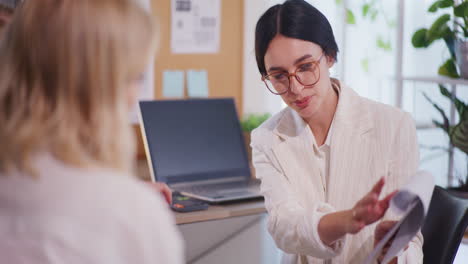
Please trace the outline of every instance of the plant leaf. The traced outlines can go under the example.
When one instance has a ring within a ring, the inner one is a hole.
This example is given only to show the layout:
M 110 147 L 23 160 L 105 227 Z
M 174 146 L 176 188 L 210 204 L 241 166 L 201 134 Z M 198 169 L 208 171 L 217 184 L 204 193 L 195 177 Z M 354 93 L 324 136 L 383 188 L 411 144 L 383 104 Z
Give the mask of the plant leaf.
M 421 28 L 414 33 L 412 37 L 412 43 L 415 48 L 425 48 L 429 46 L 430 44 L 427 38 L 427 29 L 425 28 Z
M 343 3 L 343 0 L 335 0 L 335 3 L 339 5 Z
M 268 114 L 250 114 L 244 117 L 241 121 L 241 126 L 243 131 L 251 132 L 253 130 L 259 126 L 272 115 Z
M 445 8 L 454 6 L 454 1 L 452 0 L 441 0 L 443 1 L 438 1 L 440 2 L 439 7 L 440 8 Z
M 454 15 L 458 17 L 468 17 L 468 2 L 466 1 L 465 1 L 459 5 L 455 7 L 454 8 Z
M 369 58 L 365 58 L 361 60 L 361 65 L 364 71 L 367 73 L 369 72 Z
M 369 11 L 370 7 L 370 5 L 368 4 L 364 4 L 362 8 L 362 16 L 365 17 L 366 17 Z
M 384 50 L 385 51 L 391 51 L 392 49 L 390 40 L 384 41 L 382 36 L 378 36 L 377 41 L 376 40 L 377 47 L 378 47 Z
M 439 85 L 439 89 L 441 94 L 448 98 L 455 106 L 460 117 L 461 120 L 463 117 L 464 111 L 466 111 L 467 107 L 467 106 L 464 102 L 459 99 L 443 85 Z
M 439 68 L 438 73 L 441 75 L 453 78 L 458 78 L 460 77 L 457 71 L 457 69 L 454 60 L 451 58 L 450 58 L 441 66 Z
M 429 7 L 428 12 L 429 12 L 433 13 L 437 11 L 439 7 L 440 1 L 437 1 L 435 2 Z
M 437 126 L 441 128 L 447 133 L 449 133 L 449 120 L 446 115 L 442 108 L 441 108 L 428 97 L 426 93 L 423 92 L 423 96 L 431 103 L 442 116 L 443 120 L 443 124 L 436 121 L 433 121 L 433 123 Z
M 432 13 L 436 12 L 439 8 L 445 8 L 450 7 L 454 5 L 454 1 L 452 0 L 440 0 L 435 2 L 429 7 L 428 12 L 432 12 Z
M 428 30 L 427 34 L 427 38 L 429 42 L 431 42 L 437 39 L 443 38 L 448 33 L 447 29 L 447 27 L 449 31 L 451 29 L 447 26 L 447 22 L 450 21 L 450 17 L 451 18 L 450 14 L 444 14 L 434 21 L 434 22 Z
M 356 20 L 354 14 L 350 9 L 346 9 L 346 18 L 347 24 L 356 24 Z
M 388 27 L 392 29 L 395 28 L 396 28 L 397 24 L 395 20 L 392 20 L 388 22 Z
M 468 119 L 464 119 L 466 120 L 461 120 L 452 130 L 450 136 L 450 140 L 453 146 L 457 147 L 458 148 L 465 153 L 468 154 Z
M 377 11 L 379 10 L 373 9 L 370 13 L 371 21 L 373 22 L 375 21 L 377 17 L 379 12 Z
M 433 119 L 432 121 L 435 126 L 444 130 L 445 130 L 444 125 L 440 122 Z

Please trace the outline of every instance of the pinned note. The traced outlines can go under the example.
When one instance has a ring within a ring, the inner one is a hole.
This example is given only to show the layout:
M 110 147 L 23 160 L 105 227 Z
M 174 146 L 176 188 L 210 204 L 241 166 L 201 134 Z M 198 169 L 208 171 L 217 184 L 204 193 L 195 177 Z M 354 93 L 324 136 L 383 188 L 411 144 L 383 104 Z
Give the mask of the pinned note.
M 209 94 L 208 89 L 208 82 L 207 71 L 205 70 L 188 70 L 187 73 L 187 77 L 188 93 L 189 97 L 208 97 Z
M 164 71 L 163 74 L 163 96 L 166 97 L 172 97 L 170 98 L 179 97 L 184 97 L 184 73 L 183 71 L 179 71 L 175 70 L 177 71 Z

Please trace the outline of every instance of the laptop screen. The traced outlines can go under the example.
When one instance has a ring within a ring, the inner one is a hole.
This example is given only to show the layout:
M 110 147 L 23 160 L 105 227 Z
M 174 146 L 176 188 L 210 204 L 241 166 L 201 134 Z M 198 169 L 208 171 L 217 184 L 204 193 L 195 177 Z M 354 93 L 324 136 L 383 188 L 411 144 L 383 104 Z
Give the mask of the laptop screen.
M 191 99 L 193 100 L 144 101 L 140 103 L 141 114 L 154 173 L 157 180 L 163 182 L 170 183 L 238 176 L 250 177 L 250 171 L 242 134 L 233 99 Z

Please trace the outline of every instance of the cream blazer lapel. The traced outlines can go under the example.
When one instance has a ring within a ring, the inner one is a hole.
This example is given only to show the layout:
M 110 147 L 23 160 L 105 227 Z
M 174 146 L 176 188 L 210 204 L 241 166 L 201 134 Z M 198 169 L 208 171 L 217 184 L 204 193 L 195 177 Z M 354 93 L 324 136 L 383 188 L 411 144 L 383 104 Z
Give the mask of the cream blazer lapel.
M 375 171 L 375 163 L 376 145 L 372 136 L 373 124 L 367 104 L 363 103 L 361 98 L 350 88 L 341 86 L 339 102 L 336 110 L 331 139 L 329 180 L 326 200 L 338 210 L 348 209 L 354 205 L 363 193 L 369 190 L 368 186 L 373 184 L 372 179 L 366 179 L 366 177 Z M 358 185 L 358 189 L 351 192 L 342 190 L 347 186 L 357 186 L 352 182 L 362 180 L 363 184 Z
M 324 202 L 325 196 L 325 192 L 326 180 L 320 171 L 313 152 L 313 135 L 309 127 L 295 111 L 290 110 L 279 120 L 277 126 L 272 132 L 280 138 L 282 142 L 272 147 L 272 151 L 281 167 L 285 175 L 298 194 L 302 194 L 301 201 L 309 201 L 318 199 Z M 302 205 L 307 206 L 311 203 L 306 202 Z

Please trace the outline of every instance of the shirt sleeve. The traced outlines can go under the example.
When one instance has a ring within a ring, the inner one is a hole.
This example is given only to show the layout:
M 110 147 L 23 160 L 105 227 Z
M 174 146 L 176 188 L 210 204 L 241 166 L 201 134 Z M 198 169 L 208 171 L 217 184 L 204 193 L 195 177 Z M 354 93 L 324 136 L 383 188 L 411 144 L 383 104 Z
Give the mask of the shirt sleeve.
M 265 199 L 265 205 L 268 212 L 268 230 L 276 243 L 276 245 L 286 253 L 311 256 L 318 258 L 327 259 L 332 258 L 340 254 L 345 244 L 345 236 L 341 239 L 335 242 L 332 247 L 325 245 L 322 241 L 318 233 L 318 223 L 323 215 L 336 211 L 331 205 L 321 202 L 311 202 L 312 206 L 305 206 L 294 191 L 289 181 L 272 159 L 270 159 L 262 147 L 255 144 L 256 138 L 261 135 L 254 133 L 252 135 L 252 148 L 253 164 L 256 171 L 256 175 L 261 181 L 261 192 Z
M 135 239 L 129 239 L 128 243 L 136 243 L 127 247 L 130 250 L 134 249 L 139 252 L 137 258 L 142 264 L 169 263 L 180 264 L 185 263 L 183 241 L 180 233 L 175 224 L 174 216 L 167 204 L 163 201 L 162 196 L 157 193 L 153 190 L 142 184 L 141 189 L 135 194 L 134 209 L 129 214 L 132 220 L 131 225 L 128 229 L 134 231 L 129 235 Z M 129 252 L 130 256 L 134 252 Z

